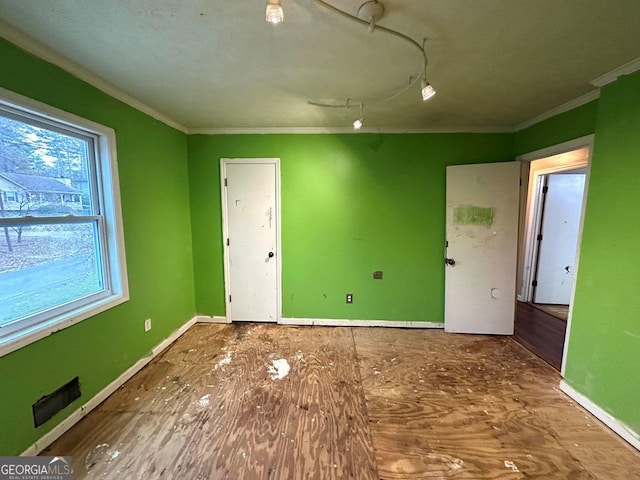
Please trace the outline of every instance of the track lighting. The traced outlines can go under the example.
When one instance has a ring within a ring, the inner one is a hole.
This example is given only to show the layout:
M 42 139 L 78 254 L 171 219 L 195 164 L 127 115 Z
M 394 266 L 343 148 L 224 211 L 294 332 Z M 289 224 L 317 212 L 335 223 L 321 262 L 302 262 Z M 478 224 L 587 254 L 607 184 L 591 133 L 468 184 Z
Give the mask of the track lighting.
M 350 102 L 349 98 L 344 103 L 336 101 L 307 101 L 311 105 L 328 108 L 347 108 L 359 104 L 361 109 L 361 116 L 353 122 L 353 127 L 356 131 L 361 129 L 364 121 L 363 111 L 363 99 L 369 104 L 383 104 L 394 100 L 413 88 L 421 81 L 421 93 L 423 101 L 427 101 L 435 95 L 436 91 L 427 80 L 427 69 L 426 38 L 421 44 L 402 32 L 378 24 L 385 12 L 385 8 L 381 0 L 365 0 L 358 10 L 357 15 L 353 15 L 323 0 L 314 0 L 314 2 L 330 11 L 368 28 L 369 33 L 380 32 L 402 40 L 419 51 L 422 59 L 422 64 L 420 70 L 414 74 L 409 76 L 409 81 L 401 88 L 384 96 L 373 98 L 361 99 L 356 102 Z M 275 0 L 268 0 L 271 5 Z M 280 2 L 277 2 L 278 8 Z
M 421 91 L 422 95 L 422 100 L 425 101 L 429 100 L 431 98 L 436 94 L 436 91 L 424 78 L 421 83 L 422 87 Z
M 266 22 L 273 24 L 279 24 L 284 22 L 284 12 L 279 0 L 267 0 L 266 11 Z

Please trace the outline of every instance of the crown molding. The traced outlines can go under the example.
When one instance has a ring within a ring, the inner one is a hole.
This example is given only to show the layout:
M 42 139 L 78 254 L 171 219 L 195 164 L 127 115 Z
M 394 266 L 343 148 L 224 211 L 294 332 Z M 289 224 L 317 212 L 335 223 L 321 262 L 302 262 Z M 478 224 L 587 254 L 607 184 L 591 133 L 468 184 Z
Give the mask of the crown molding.
M 591 84 L 596 87 L 600 88 L 613 82 L 617 80 L 621 76 L 630 74 L 640 70 L 640 57 L 635 59 L 611 71 L 600 76 L 592 81 Z
M 0 36 L 24 50 L 50 63 L 55 65 L 112 97 L 169 126 L 186 134 L 188 129 L 172 119 L 140 101 L 83 67 L 18 29 L 1 20 L 0 21 Z
M 379 127 L 364 127 L 359 130 L 355 130 L 351 127 L 272 127 L 270 128 L 189 128 L 186 133 L 189 135 L 201 134 L 206 135 L 232 135 L 255 134 L 360 134 L 364 133 L 407 134 L 436 133 L 511 133 L 513 130 L 509 127 L 442 127 L 409 129 L 405 128 Z
M 600 90 L 596 89 L 586 94 L 572 100 L 552 109 L 519 124 L 514 127 L 513 131 L 517 132 L 532 126 L 545 120 L 566 112 L 600 98 Z

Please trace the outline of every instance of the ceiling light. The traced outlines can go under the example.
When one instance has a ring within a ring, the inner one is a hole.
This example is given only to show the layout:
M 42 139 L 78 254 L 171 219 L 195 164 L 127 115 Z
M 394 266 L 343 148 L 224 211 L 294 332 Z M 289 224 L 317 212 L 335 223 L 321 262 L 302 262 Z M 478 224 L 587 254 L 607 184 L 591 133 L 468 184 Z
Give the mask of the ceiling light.
M 266 22 L 273 24 L 279 24 L 284 22 L 284 15 L 282 7 L 279 0 L 268 0 L 266 7 Z
M 422 91 L 421 89 L 422 97 L 423 101 L 426 101 L 435 96 L 436 92 L 436 91 L 427 81 L 423 79 L 422 82 Z

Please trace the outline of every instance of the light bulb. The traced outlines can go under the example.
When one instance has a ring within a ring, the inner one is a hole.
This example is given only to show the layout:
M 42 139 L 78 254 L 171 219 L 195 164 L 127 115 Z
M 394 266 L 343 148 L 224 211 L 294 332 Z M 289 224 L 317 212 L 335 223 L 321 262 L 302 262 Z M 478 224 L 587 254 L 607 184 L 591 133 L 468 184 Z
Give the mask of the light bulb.
M 423 78 L 422 83 L 422 91 L 421 89 L 422 97 L 423 101 L 426 101 L 433 97 L 436 93 L 436 90 L 427 82 Z
M 363 118 L 359 118 L 353 122 L 353 125 L 354 129 L 358 130 L 362 128 L 363 124 Z
M 268 0 L 266 8 L 266 22 L 273 24 L 279 24 L 284 22 L 284 15 L 282 7 L 280 4 L 280 0 Z

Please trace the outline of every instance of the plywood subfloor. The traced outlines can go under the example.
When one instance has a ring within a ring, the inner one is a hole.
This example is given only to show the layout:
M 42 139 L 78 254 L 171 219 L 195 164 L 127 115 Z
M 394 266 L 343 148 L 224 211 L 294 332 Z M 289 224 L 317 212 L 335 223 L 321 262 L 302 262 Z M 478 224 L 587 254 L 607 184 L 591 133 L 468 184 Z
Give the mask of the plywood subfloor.
M 42 454 L 74 456 L 75 478 L 134 479 L 383 479 L 586 479 L 627 480 L 640 470 L 640 455 L 556 389 L 560 378 L 553 369 L 509 338 L 445 334 L 441 331 L 361 328 L 295 327 L 255 324 L 233 325 L 197 325 Z

